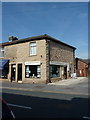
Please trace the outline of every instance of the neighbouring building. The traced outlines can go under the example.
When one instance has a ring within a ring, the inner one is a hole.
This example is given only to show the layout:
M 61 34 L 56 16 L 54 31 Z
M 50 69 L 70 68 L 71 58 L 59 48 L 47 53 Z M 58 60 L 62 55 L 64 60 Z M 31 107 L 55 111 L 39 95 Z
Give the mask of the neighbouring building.
M 76 58 L 76 72 L 78 77 L 85 77 L 90 75 L 90 59 L 86 59 Z
M 4 57 L 4 48 L 2 46 L 0 49 L 0 78 L 8 78 L 9 68 L 9 60 L 5 59 L 3 59 Z
M 34 83 L 44 83 L 53 82 L 61 79 L 65 79 L 69 78 L 72 73 L 74 73 L 75 63 L 75 50 L 76 48 L 60 41 L 46 34 L 45 35 L 41 35 L 27 38 L 21 39 L 17 39 L 17 38 L 12 36 L 10 37 L 9 38 L 9 42 L 2 43 L 0 46 L 1 46 L 1 49 L 3 49 L 4 53 L 2 53 L 3 55 L 3 59 L 8 59 L 9 61 L 9 72 L 8 77 L 9 81 L 14 81 L 18 82 L 18 81 Z

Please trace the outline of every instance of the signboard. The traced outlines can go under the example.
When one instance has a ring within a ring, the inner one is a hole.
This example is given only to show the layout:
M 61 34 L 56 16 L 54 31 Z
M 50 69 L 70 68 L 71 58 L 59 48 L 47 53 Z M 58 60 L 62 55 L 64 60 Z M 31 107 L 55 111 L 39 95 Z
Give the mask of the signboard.
M 40 65 L 40 61 L 28 61 L 30 62 L 25 62 L 25 65 Z
M 66 66 L 70 64 L 68 63 L 55 61 L 50 61 L 50 65 L 61 65 Z

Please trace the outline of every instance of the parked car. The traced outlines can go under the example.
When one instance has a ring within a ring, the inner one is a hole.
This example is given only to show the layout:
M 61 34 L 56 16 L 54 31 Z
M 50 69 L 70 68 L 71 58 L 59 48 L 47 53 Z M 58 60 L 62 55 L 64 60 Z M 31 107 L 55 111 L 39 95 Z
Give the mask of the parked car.
M 8 119 L 9 120 L 13 119 L 14 120 L 15 118 L 15 116 L 11 109 L 6 102 L 6 101 L 0 98 L 0 102 L 2 105 L 2 119 L 0 120 Z

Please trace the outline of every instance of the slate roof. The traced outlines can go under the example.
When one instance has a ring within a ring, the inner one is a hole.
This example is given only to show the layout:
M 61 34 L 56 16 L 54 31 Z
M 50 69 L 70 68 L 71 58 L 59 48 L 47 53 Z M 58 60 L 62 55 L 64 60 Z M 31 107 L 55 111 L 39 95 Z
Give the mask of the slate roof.
M 87 64 L 90 64 L 90 59 L 86 59 L 76 58 L 76 59 L 81 61 Z
M 6 46 L 14 44 L 24 43 L 25 42 L 37 40 L 46 39 L 54 41 L 62 44 L 72 48 L 75 49 L 76 49 L 76 48 L 63 42 L 52 37 L 46 34 L 43 35 L 35 36 L 22 39 L 20 39 L 10 42 L 1 43 L 0 46 Z

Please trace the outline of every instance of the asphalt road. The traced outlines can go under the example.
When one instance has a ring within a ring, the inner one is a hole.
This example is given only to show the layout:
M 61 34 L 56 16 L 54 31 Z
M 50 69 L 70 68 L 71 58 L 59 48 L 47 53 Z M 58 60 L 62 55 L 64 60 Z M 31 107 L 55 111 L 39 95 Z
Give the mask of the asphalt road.
M 69 119 L 67 118 L 76 119 L 81 118 L 88 119 L 86 118 L 90 119 L 89 111 L 90 101 L 88 91 L 88 82 L 86 78 L 83 82 L 75 83 L 77 84 L 65 85 L 54 85 L 36 84 L 21 84 L 15 83 L 3 82 L 1 87 L 0 88 L 0 95 L 2 90 L 2 96 L 6 101 L 11 108 L 14 113 L 16 118 L 25 118 L 23 119 L 32 118 L 64 118 Z
M 22 91 L 23 94 L 15 94 L 15 90 L 13 93 L 13 94 L 6 92 L 8 93 L 3 92 L 2 95 L 2 96 L 7 102 L 12 109 L 17 119 L 18 118 L 25 118 L 23 119 L 32 118 L 64 118 L 65 119 L 70 118 L 72 119 L 76 118 L 80 118 L 87 117 L 88 115 L 88 102 L 90 101 L 86 96 L 69 94 L 52 93 L 43 93 L 42 91 L 43 94 L 47 94 L 46 95 L 45 97 L 37 97 L 41 92 L 37 92 L 37 93 L 36 97 L 29 95 L 31 94 L 35 94 L 33 93 L 35 92 L 27 92 L 30 94 L 25 94 L 25 92 L 26 91 Z M 58 99 L 54 97 L 57 96 L 61 96 Z M 66 101 L 65 99 L 61 99 L 64 97 L 62 96 L 66 97 Z M 67 99 L 71 97 L 71 99 L 69 100 L 67 100 Z M 52 96 L 52 98 L 48 97 L 51 96 Z M 16 90 L 19 92 L 21 91 Z M 8 89 L 7 91 L 9 91 Z M 36 94 L 36 91 L 35 93 Z M 46 97 L 47 96 L 47 99 Z

